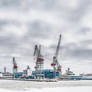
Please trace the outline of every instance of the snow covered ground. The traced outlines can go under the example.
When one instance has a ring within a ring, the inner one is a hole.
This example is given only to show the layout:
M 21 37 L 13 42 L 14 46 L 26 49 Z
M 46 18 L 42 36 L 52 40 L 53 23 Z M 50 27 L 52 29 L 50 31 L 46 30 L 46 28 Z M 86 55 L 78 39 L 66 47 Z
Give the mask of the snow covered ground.
M 83 92 L 81 91 L 86 92 L 92 92 L 92 81 L 83 81 L 85 80 L 77 81 L 66 81 L 52 82 L 37 82 L 27 81 L 23 81 L 9 80 L 0 80 L 0 92 L 7 92 L 5 91 L 10 92 L 18 92 L 18 91 L 22 92 L 26 91 L 27 92 L 32 92 L 30 91 L 35 92 L 52 92 L 50 91 L 57 92 Z

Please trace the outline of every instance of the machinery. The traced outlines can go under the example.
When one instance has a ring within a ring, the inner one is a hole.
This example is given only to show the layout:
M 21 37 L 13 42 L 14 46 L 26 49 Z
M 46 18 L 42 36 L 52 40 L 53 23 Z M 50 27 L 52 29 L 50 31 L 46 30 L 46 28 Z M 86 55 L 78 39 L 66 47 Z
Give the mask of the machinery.
M 42 55 L 41 54 L 41 45 L 37 46 L 36 44 L 35 46 L 34 55 L 36 60 L 36 64 L 35 69 L 36 73 L 35 77 L 38 78 L 44 78 L 44 75 L 42 71 L 43 71 L 43 67 L 44 61 L 43 63 L 44 60 Z
M 53 67 L 54 71 L 54 77 L 56 77 L 56 72 L 60 72 L 58 73 L 61 74 L 61 66 L 58 61 L 58 56 L 60 47 L 61 39 L 61 34 L 60 34 L 58 43 L 55 54 L 53 57 L 53 61 L 51 65 Z

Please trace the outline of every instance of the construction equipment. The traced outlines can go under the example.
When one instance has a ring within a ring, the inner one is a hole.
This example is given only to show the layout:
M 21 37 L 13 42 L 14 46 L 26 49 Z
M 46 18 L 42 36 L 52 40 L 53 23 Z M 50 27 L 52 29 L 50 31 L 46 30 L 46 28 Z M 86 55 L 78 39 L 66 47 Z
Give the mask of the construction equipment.
M 44 61 L 43 63 L 44 60 L 42 55 L 41 54 L 41 45 L 39 45 L 39 48 L 36 44 L 35 47 L 34 54 L 36 61 L 35 71 L 37 72 L 36 75 L 36 79 L 38 75 L 40 77 L 38 78 L 43 77 L 42 70 L 43 72 L 43 67 Z
M 18 67 L 14 56 L 13 58 L 13 74 L 17 73 Z
M 55 54 L 53 57 L 53 61 L 51 65 L 53 67 L 55 74 L 55 78 L 56 76 L 56 72 L 61 72 L 61 66 L 58 61 L 58 56 L 60 47 L 61 39 L 61 34 L 60 34 L 58 43 Z

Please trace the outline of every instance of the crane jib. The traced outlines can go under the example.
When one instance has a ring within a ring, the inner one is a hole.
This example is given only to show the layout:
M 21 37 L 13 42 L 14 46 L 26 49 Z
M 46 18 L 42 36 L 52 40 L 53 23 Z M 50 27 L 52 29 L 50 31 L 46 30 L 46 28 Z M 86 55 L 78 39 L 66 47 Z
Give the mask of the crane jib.
M 61 35 L 60 33 L 58 44 L 56 50 L 55 56 L 58 57 L 59 50 L 60 48 L 61 39 Z

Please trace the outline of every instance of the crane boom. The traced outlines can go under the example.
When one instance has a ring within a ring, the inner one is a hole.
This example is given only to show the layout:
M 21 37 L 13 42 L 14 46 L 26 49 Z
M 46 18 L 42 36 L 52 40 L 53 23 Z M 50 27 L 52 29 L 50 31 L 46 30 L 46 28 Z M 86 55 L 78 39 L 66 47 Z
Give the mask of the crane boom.
M 41 45 L 39 45 L 39 48 L 36 44 L 35 47 L 34 52 L 34 56 L 36 56 L 36 58 L 40 57 L 41 55 Z
M 16 65 L 17 65 L 16 60 L 15 62 L 15 57 L 13 57 L 13 64 Z
M 60 34 L 58 43 L 55 55 L 56 59 L 58 56 L 59 51 L 60 47 L 61 39 L 61 34 Z
M 38 47 L 39 46 L 35 45 L 34 54 L 34 56 L 37 56 L 38 52 Z
M 41 45 L 39 45 L 38 56 L 39 58 L 41 55 Z

